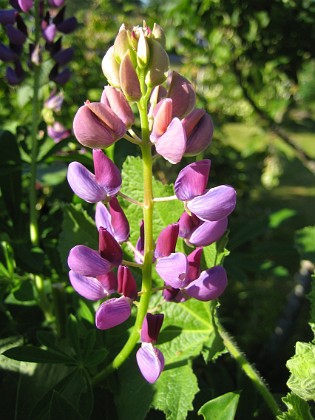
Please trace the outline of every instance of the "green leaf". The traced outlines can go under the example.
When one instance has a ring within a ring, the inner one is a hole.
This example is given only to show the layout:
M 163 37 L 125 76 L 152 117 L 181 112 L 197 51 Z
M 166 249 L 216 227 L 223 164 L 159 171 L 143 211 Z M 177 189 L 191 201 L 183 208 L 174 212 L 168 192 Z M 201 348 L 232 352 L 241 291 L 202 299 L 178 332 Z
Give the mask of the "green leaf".
M 288 410 L 280 415 L 277 416 L 277 420 L 314 420 L 314 419 L 310 412 L 310 408 L 306 401 L 303 400 L 293 393 L 291 393 L 281 399 L 287 406 Z
M 297 395 L 301 398 L 305 400 L 315 400 L 315 344 L 310 343 L 296 342 L 296 352 L 294 356 L 287 361 L 287 366 L 290 371 L 291 375 L 287 383 L 288 387 Z
M 154 385 L 155 391 L 153 401 L 153 406 L 155 409 L 163 411 L 167 420 L 186 420 L 188 411 L 193 410 L 193 401 L 195 396 L 199 390 L 196 376 L 194 374 L 192 368 L 186 364 L 178 367 L 164 370 L 158 380 Z
M 203 302 L 192 299 L 186 302 L 182 303 L 163 302 L 160 307 L 160 312 L 163 312 L 165 316 L 162 330 L 159 337 L 159 343 L 158 347 L 164 354 L 166 365 L 184 361 L 191 357 L 195 357 L 199 355 L 205 345 L 209 345 L 209 339 L 216 336 L 216 332 L 213 323 L 211 312 L 216 304 L 216 302 Z
M 297 248 L 300 255 L 301 259 L 309 260 L 315 263 L 315 226 L 309 226 L 297 231 L 295 237 L 295 244 Z
M 78 322 L 74 316 L 73 314 L 70 314 L 67 321 L 67 331 L 70 343 L 77 355 L 79 355 L 81 351 L 80 345 L 79 332 Z
M 205 420 L 233 420 L 237 409 L 238 402 L 240 397 L 238 393 L 229 392 L 216 398 L 211 400 L 206 403 L 199 409 L 198 414 L 203 416 Z
M 49 419 L 53 420 L 57 419 L 62 420 L 76 420 L 83 419 L 79 412 L 73 407 L 73 405 L 68 402 L 61 394 L 54 390 L 52 396 L 50 403 L 49 410 Z
M 71 248 L 79 244 L 88 246 L 94 249 L 98 249 L 98 236 L 94 221 L 82 208 L 81 204 L 73 205 L 72 204 L 64 207 L 63 211 L 64 217 L 63 216 L 62 230 L 59 239 L 58 249 L 61 260 L 65 267 L 67 266 L 66 261 Z
M 138 157 L 128 156 L 123 165 L 122 174 L 123 181 L 121 191 L 125 194 L 141 202 L 143 201 L 143 173 L 142 160 Z M 161 230 L 170 223 L 175 223 L 179 218 L 183 211 L 183 204 L 177 200 L 171 200 L 173 201 L 161 202 L 156 202 L 154 206 L 153 225 L 153 230 L 154 238 L 156 239 Z M 139 236 L 139 226 L 143 216 L 142 208 L 136 205 L 123 200 L 121 203 L 130 224 L 131 235 L 130 239 L 134 244 Z M 153 193 L 154 197 L 165 197 L 174 195 L 174 191 L 172 185 L 165 185 L 153 178 Z
M 15 360 L 22 361 L 37 363 L 56 363 L 73 364 L 74 360 L 70 357 L 60 352 L 55 352 L 48 350 L 46 350 L 32 346 L 20 346 L 18 347 L 12 348 L 4 352 L 3 355 L 4 355 Z

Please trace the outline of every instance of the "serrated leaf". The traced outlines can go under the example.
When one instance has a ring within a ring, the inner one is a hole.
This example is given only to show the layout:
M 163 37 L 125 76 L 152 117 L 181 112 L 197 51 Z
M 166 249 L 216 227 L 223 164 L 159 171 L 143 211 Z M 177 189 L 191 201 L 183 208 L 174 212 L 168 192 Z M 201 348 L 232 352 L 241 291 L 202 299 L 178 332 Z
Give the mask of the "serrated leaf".
M 58 249 L 61 260 L 64 266 L 67 266 L 66 261 L 71 248 L 79 244 L 88 246 L 94 249 L 98 249 L 98 236 L 94 221 L 82 208 L 81 204 L 73 205 L 71 204 L 64 207 L 63 212 L 64 214 L 61 233 L 59 239 Z
M 49 350 L 45 350 L 37 347 L 31 346 L 20 346 L 18 347 L 12 348 L 4 352 L 3 355 L 4 355 L 15 360 L 22 361 L 37 363 L 51 363 L 56 364 L 60 363 L 65 364 L 73 364 L 74 360 L 70 357 L 60 352 L 54 352 Z
M 186 360 L 191 357 L 195 357 L 200 354 L 205 344 L 209 342 L 210 337 L 216 334 L 213 324 L 211 312 L 216 303 L 214 302 L 203 302 L 192 299 L 183 303 L 162 302 L 160 312 L 164 313 L 164 317 L 163 328 L 159 337 L 159 348 L 164 354 L 166 366 L 168 365 Z
M 193 410 L 193 401 L 195 396 L 199 390 L 197 379 L 191 367 L 186 364 L 172 369 L 164 370 L 158 380 L 154 385 L 155 392 L 152 405 L 155 409 L 163 411 L 167 420 L 186 420 L 188 411 Z
M 315 400 L 315 374 L 314 376 L 315 368 L 315 344 L 310 343 L 296 342 L 296 352 L 294 356 L 287 361 L 287 366 L 290 371 L 291 375 L 286 385 L 297 395 L 301 398 L 305 400 Z
M 128 156 L 123 165 L 122 174 L 123 182 L 121 190 L 123 193 L 143 203 L 143 173 L 142 160 L 138 157 Z M 153 224 L 153 234 L 155 239 L 156 239 L 161 230 L 170 223 L 175 223 L 179 218 L 183 211 L 183 204 L 177 200 L 171 200 L 173 201 L 161 202 L 156 202 L 154 205 Z M 121 203 L 130 224 L 131 232 L 130 240 L 135 243 L 139 236 L 139 229 L 140 223 L 143 218 L 142 208 L 125 200 Z M 153 186 L 153 193 L 154 197 L 165 197 L 174 195 L 173 187 L 170 185 L 165 185 L 153 178 L 152 180 Z
M 281 399 L 287 406 L 288 410 L 277 416 L 277 420 L 314 420 L 314 419 L 310 412 L 310 408 L 306 401 L 303 400 L 293 393 L 291 393 Z
M 204 420 L 233 420 L 237 409 L 238 402 L 240 397 L 238 393 L 229 392 L 216 398 L 211 400 L 206 403 L 199 409 L 198 414 L 203 416 Z

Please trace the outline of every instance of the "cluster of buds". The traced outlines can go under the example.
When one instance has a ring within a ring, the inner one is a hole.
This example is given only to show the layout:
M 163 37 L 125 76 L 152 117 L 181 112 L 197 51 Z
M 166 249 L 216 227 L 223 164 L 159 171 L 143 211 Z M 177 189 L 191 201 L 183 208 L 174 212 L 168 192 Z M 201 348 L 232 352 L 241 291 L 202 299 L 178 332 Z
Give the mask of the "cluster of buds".
M 196 108 L 196 95 L 191 83 L 178 73 L 172 72 L 167 76 L 168 58 L 164 49 L 165 39 L 162 29 L 155 24 L 152 31 L 144 24 L 142 28 L 137 27 L 129 30 L 122 26 L 113 46 L 107 52 L 102 63 L 103 71 L 110 85 L 105 87 L 99 102 L 86 101 L 79 109 L 74 118 L 73 129 L 78 142 L 93 149 L 94 173 L 78 162 L 72 162 L 68 169 L 68 181 L 73 191 L 82 199 L 89 203 L 96 203 L 95 222 L 99 237 L 99 249 L 95 250 L 80 244 L 70 250 L 68 259 L 70 283 L 81 296 L 91 300 L 104 300 L 96 312 L 96 328 L 106 329 L 120 324 L 129 318 L 132 305 L 138 298 L 137 284 L 128 266 L 142 268 L 147 248 L 145 233 L 146 229 L 153 230 L 141 220 L 139 238 L 135 246 L 129 243 L 129 223 L 117 198 L 126 199 L 136 204 L 142 204 L 121 192 L 122 179 L 119 170 L 102 150 L 123 138 L 139 145 L 143 152 L 144 145 L 175 165 L 186 156 L 194 156 L 207 148 L 211 143 L 213 128 L 211 117 L 203 110 Z M 224 268 L 220 265 L 201 270 L 201 259 L 204 247 L 217 241 L 224 235 L 228 224 L 228 217 L 234 210 L 236 203 L 236 191 L 227 184 L 207 189 L 211 160 L 205 159 L 188 165 L 179 172 L 174 186 L 175 196 L 169 197 L 183 202 L 183 215 L 163 229 L 155 240 L 154 248 L 149 253 L 150 264 L 154 265 L 157 275 L 164 281 L 163 294 L 165 301 L 179 303 L 193 298 L 202 301 L 217 299 L 227 286 L 227 276 Z M 163 314 L 148 313 L 143 321 L 140 337 L 142 343 L 137 353 L 137 360 L 141 373 L 148 382 L 153 383 L 159 378 L 164 366 L 164 358 L 160 350 L 155 347 L 163 321 Z M 133 129 L 136 120 L 131 105 L 135 102 L 147 129 L 141 139 Z M 194 250 L 188 255 L 176 251 L 177 239 L 181 238 Z M 134 261 L 124 261 L 121 245 L 125 241 L 134 252 Z M 153 206 L 154 202 L 153 196 L 146 205 Z
M 25 76 L 25 69 L 22 64 L 22 55 L 25 45 L 28 40 L 27 51 L 28 58 L 27 63 L 29 68 L 42 62 L 43 58 L 43 51 L 46 50 L 55 63 L 50 72 L 49 78 L 57 84 L 64 85 L 69 79 L 71 75 L 70 69 L 66 66 L 73 57 L 73 48 L 62 48 L 62 35 L 70 33 L 76 29 L 77 23 L 76 19 L 72 17 L 64 19 L 65 9 L 64 4 L 65 0 L 48 0 L 46 6 L 44 1 L 39 2 L 39 6 L 37 11 L 35 11 L 33 0 L 10 0 L 10 4 L 14 8 L 6 10 L 0 10 L 0 22 L 4 28 L 10 45 L 0 44 L 0 60 L 7 63 L 13 63 L 13 67 L 8 66 L 6 70 L 6 76 L 9 84 L 14 85 L 19 85 Z M 30 30 L 27 25 L 29 18 L 33 16 L 35 22 L 37 17 L 33 15 L 37 12 L 40 24 L 40 32 L 42 36 L 43 45 L 40 44 L 40 38 L 35 44 L 33 38 L 34 34 Z

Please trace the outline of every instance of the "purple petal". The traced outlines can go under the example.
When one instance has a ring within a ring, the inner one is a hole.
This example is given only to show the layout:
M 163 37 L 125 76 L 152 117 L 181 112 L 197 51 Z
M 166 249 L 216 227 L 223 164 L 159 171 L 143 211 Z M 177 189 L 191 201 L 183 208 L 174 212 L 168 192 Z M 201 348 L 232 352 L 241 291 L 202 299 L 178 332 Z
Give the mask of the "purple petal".
M 75 291 L 85 298 L 89 300 L 96 301 L 105 297 L 109 294 L 107 290 L 104 287 L 96 278 L 92 277 L 87 277 L 79 274 L 73 271 L 69 271 L 69 277 L 71 284 Z
M 22 67 L 19 61 L 17 61 L 16 60 L 14 69 L 10 68 L 12 67 L 7 67 L 6 72 L 6 76 L 7 80 L 10 85 L 18 85 L 23 80 L 24 76 L 24 72 Z
M 95 203 L 107 199 L 107 191 L 106 187 L 99 185 L 96 181 L 94 175 L 79 162 L 71 162 L 69 165 L 67 175 L 68 182 L 74 193 L 84 200 L 91 203 Z
M 144 221 L 142 220 L 140 224 L 140 234 L 139 238 L 136 243 L 136 249 L 138 252 L 137 254 L 135 251 L 134 256 L 135 261 L 139 264 L 141 264 L 143 263 L 143 259 L 140 258 L 138 254 L 139 253 L 142 255 L 144 255 Z
M 124 242 L 128 240 L 130 234 L 130 230 L 129 223 L 116 197 L 112 197 L 109 203 L 111 219 L 111 221 L 114 233 L 115 239 L 120 243 Z
M 182 253 L 172 253 L 170 256 L 158 259 L 156 266 L 156 271 L 165 282 L 166 284 L 171 286 L 174 288 L 181 288 L 187 286 L 187 279 L 186 279 L 188 267 L 188 262 L 186 256 Z
M 178 163 L 182 158 L 186 148 L 186 135 L 180 120 L 178 118 L 174 118 L 168 127 L 167 131 L 160 137 L 158 139 L 156 143 L 156 152 L 162 156 L 171 163 L 174 164 Z
M 63 6 L 65 1 L 66 0 L 48 0 L 49 4 L 51 7 L 55 7 L 58 8 Z
M 164 289 L 163 292 L 163 296 L 166 301 L 179 303 L 182 302 L 186 301 L 189 297 L 190 296 L 185 295 L 184 291 L 186 290 L 182 289 L 178 289 L 172 288 L 170 289 Z
M 136 354 L 136 357 L 139 368 L 144 378 L 151 384 L 155 382 L 159 377 L 164 368 L 164 357 L 161 351 L 153 346 L 151 343 L 143 343 L 139 349 Z
M 82 245 L 78 245 L 71 249 L 68 258 L 68 264 L 70 269 L 81 275 L 89 277 L 96 277 L 105 274 L 111 270 L 112 264 L 108 261 L 101 257 L 101 255 L 96 251 L 86 246 Z
M 188 266 L 187 278 L 188 278 L 190 282 L 193 281 L 199 277 L 200 273 L 200 266 L 203 249 L 201 248 L 197 248 L 193 251 L 187 256 Z
M 164 314 L 155 314 L 147 313 L 144 319 L 141 330 L 141 341 L 147 343 L 153 343 L 153 344 L 157 343 L 159 333 L 163 323 L 164 318 Z
M 56 35 L 56 31 L 57 31 L 55 24 L 50 24 L 42 29 L 43 36 L 46 41 L 50 43 L 52 43 Z
M 13 24 L 15 23 L 17 14 L 16 10 L 12 9 L 8 10 L 0 10 L 0 24 L 6 25 L 9 24 Z
M 62 86 L 66 83 L 67 83 L 70 78 L 72 73 L 71 72 L 69 68 L 64 68 L 61 72 L 57 73 L 51 80 L 52 80 L 57 84 L 61 85 Z
M 111 216 L 107 208 L 102 202 L 98 202 L 96 205 L 95 218 L 95 222 L 98 230 L 102 227 L 106 229 L 114 236 L 114 234 L 111 223 Z
M 155 258 L 159 258 L 169 256 L 170 254 L 175 252 L 175 249 L 179 231 L 179 227 L 178 223 L 174 223 L 176 224 L 171 224 L 169 225 L 161 231 L 157 239 L 156 246 L 154 254 Z
M 64 20 L 56 25 L 58 30 L 64 34 L 68 34 L 74 31 L 77 27 L 77 21 L 75 17 L 71 17 L 69 18 Z
M 183 116 L 189 113 L 194 108 L 196 99 L 196 95 L 192 85 L 188 80 L 176 72 L 174 70 L 172 73 L 170 87 L 169 85 L 168 97 L 172 98 L 173 102 L 173 117 L 183 118 Z
M 195 156 L 206 149 L 210 144 L 212 140 L 213 130 L 213 123 L 210 115 L 203 110 L 195 109 L 191 114 L 197 114 L 197 123 L 193 127 L 189 127 L 184 123 L 190 118 L 189 114 L 182 122 L 182 123 L 186 131 L 187 139 L 187 144 L 185 152 L 185 156 Z M 198 114 L 200 111 L 200 119 Z
M 118 286 L 117 282 L 117 278 L 114 272 L 112 271 L 111 271 L 107 273 L 99 276 L 97 276 L 97 280 L 101 283 L 105 290 L 110 294 L 117 292 L 117 288 Z
M 200 196 L 195 198 L 187 203 L 187 206 L 189 210 L 202 220 L 207 221 L 216 221 L 226 217 L 233 211 L 236 205 L 236 191 L 230 186 L 226 185 L 222 185 L 211 189 L 206 193 Z
M 122 249 L 114 237 L 104 228 L 100 226 L 99 231 L 99 252 L 102 257 L 106 260 L 110 262 L 113 266 L 117 266 L 121 263 L 123 255 Z
M 151 142 L 155 143 L 167 130 L 172 120 L 172 99 L 166 98 L 160 101 L 154 109 L 153 113 L 154 117 L 154 121 L 152 131 L 150 137 Z
M 49 137 L 50 137 L 57 143 L 64 139 L 68 138 L 71 134 L 71 130 L 66 129 L 60 122 L 56 121 L 55 121 L 52 126 L 47 126 L 47 133 Z
M 180 171 L 174 185 L 175 193 L 178 199 L 182 201 L 187 201 L 192 199 L 204 193 L 207 185 L 211 164 L 211 160 L 205 159 L 188 165 Z
M 228 222 L 228 217 L 223 217 L 225 218 L 215 221 L 203 222 L 192 234 L 189 239 L 189 241 L 192 245 L 199 246 L 207 246 L 219 240 L 223 235 L 227 228 Z
M 60 65 L 62 66 L 67 64 L 72 60 L 74 53 L 74 49 L 71 47 L 68 48 L 59 50 L 58 52 L 53 55 L 53 59 Z
M 110 196 L 117 194 L 120 189 L 122 182 L 122 180 L 120 172 L 116 165 L 108 158 L 102 150 L 93 150 L 93 157 L 95 174 L 95 178 L 98 184 L 100 184 L 104 188 L 106 188 L 107 194 Z
M 117 291 L 125 296 L 133 300 L 134 300 L 138 297 L 137 290 L 137 285 L 135 280 L 130 269 L 126 266 L 120 265 L 118 268 L 117 275 L 118 283 L 118 287 Z
M 18 29 L 13 26 L 13 25 L 10 24 L 5 26 L 6 32 L 10 42 L 13 44 L 18 45 L 22 45 L 26 41 L 27 37 L 25 33 Z
M 185 291 L 188 295 L 199 300 L 203 301 L 207 301 L 212 300 L 218 298 L 222 294 L 225 289 L 227 285 L 227 277 L 225 269 L 221 266 L 216 266 L 212 268 L 202 272 L 198 279 L 189 284 Z
M 17 54 L 11 49 L 0 42 L 0 60 L 5 62 L 14 61 L 18 58 Z
M 179 237 L 186 239 L 190 238 L 194 230 L 203 222 L 194 215 L 189 215 L 186 211 L 185 213 L 184 211 L 179 220 Z
M 33 0 L 18 0 L 18 3 L 23 12 L 27 13 L 31 8 L 33 5 Z
M 110 299 L 106 301 L 101 304 L 96 312 L 95 317 L 95 321 L 97 329 L 106 330 L 116 326 L 124 322 L 130 317 L 131 313 L 130 299 L 126 297 L 122 296 L 123 297 Z
M 132 110 L 130 106 L 125 97 L 121 91 L 111 86 L 106 86 L 103 91 L 101 98 L 101 102 L 109 106 L 113 111 L 123 122 L 127 127 L 131 127 L 134 122 L 134 115 Z

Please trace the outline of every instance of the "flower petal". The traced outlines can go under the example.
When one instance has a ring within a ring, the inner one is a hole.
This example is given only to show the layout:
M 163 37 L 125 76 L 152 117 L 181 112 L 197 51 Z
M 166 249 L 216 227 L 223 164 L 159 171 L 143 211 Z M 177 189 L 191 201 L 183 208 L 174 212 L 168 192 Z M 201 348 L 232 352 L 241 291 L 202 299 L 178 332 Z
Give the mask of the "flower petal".
M 97 329 L 106 330 L 116 326 L 124 322 L 130 317 L 131 313 L 130 299 L 123 296 L 119 298 L 113 298 L 106 301 L 101 304 L 97 310 L 95 316 L 95 321 Z
M 153 112 L 154 117 L 154 121 L 152 131 L 150 137 L 151 142 L 156 143 L 159 137 L 161 137 L 167 130 L 172 120 L 172 100 L 168 98 L 164 98 L 158 103 Z
M 169 225 L 161 231 L 157 239 L 156 246 L 154 254 L 155 258 L 158 258 L 165 257 L 175 252 L 175 249 L 179 231 L 179 225 L 178 223 L 174 223 Z
M 121 263 L 123 255 L 122 249 L 114 237 L 104 228 L 100 226 L 99 231 L 99 252 L 102 258 L 110 262 L 113 266 L 117 266 Z
M 147 313 L 144 319 L 141 330 L 141 341 L 147 343 L 151 343 L 155 344 L 157 342 L 159 333 L 163 323 L 164 318 L 164 314 L 155 314 Z
M 223 235 L 227 228 L 228 223 L 228 219 L 229 218 L 225 217 L 217 221 L 204 222 L 190 235 L 189 241 L 192 245 L 199 246 L 207 246 L 219 240 Z
M 130 230 L 129 223 L 116 197 L 112 197 L 109 203 L 111 219 L 112 227 L 113 227 L 114 235 L 118 243 L 124 242 L 128 240 L 130 234 Z
M 122 92 L 112 86 L 106 86 L 103 91 L 101 98 L 101 103 L 104 103 L 110 106 L 110 107 L 114 112 L 124 123 L 127 127 L 131 127 L 134 122 L 134 115 L 132 110 L 130 106 Z
M 102 150 L 93 150 L 93 155 L 95 178 L 96 182 L 107 191 L 107 195 L 112 196 L 116 194 L 120 189 L 122 182 L 122 180 L 120 172 L 116 165 L 104 154 Z
M 184 201 L 190 200 L 204 193 L 207 185 L 211 165 L 211 161 L 207 159 L 198 161 L 188 165 L 180 171 L 174 185 L 175 194 L 179 200 Z
M 117 291 L 125 296 L 133 300 L 137 299 L 137 285 L 132 273 L 130 269 L 126 266 L 120 265 L 117 271 L 118 287 Z
M 78 245 L 71 249 L 68 258 L 68 264 L 70 269 L 84 276 L 92 277 L 96 277 L 100 275 L 105 274 L 111 270 L 112 264 L 108 261 L 101 257 L 101 255 L 96 251 L 84 245 Z
M 114 236 L 114 234 L 111 223 L 111 216 L 107 208 L 102 202 L 98 202 L 96 205 L 95 214 L 95 220 L 96 226 L 98 230 L 102 227 L 106 229 L 110 233 Z
M 203 301 L 207 301 L 212 300 L 218 298 L 222 294 L 225 289 L 227 285 L 227 277 L 225 269 L 221 266 L 216 266 L 212 268 L 202 272 L 198 279 L 189 284 L 185 291 L 188 295 L 199 300 Z
M 107 273 L 99 276 L 97 276 L 97 280 L 98 280 L 107 292 L 109 294 L 116 293 L 117 291 L 117 279 L 116 274 L 112 271 L 111 271 Z
M 161 373 L 164 368 L 164 357 L 161 351 L 153 346 L 151 343 L 143 343 L 139 349 L 136 354 L 136 357 L 139 368 L 144 378 L 151 384 L 155 382 L 159 377 Z
M 186 135 L 180 120 L 178 118 L 174 118 L 168 127 L 167 131 L 160 137 L 158 139 L 156 143 L 156 152 L 162 156 L 171 163 L 174 164 L 178 163 L 182 158 L 186 148 Z
M 211 117 L 204 110 L 196 109 L 191 113 L 187 116 L 182 122 L 186 132 L 187 138 L 187 144 L 185 154 L 185 156 L 195 156 L 206 149 L 210 144 L 212 140 L 213 130 L 213 123 Z
M 74 193 L 84 200 L 91 203 L 95 203 L 107 199 L 107 189 L 96 182 L 95 176 L 86 168 L 82 164 L 78 162 L 71 162 L 69 165 L 67 175 L 68 182 L 70 186 Z
M 196 99 L 196 95 L 193 87 L 189 81 L 178 73 L 173 71 L 171 76 L 171 80 L 168 92 L 168 97 L 172 98 L 173 102 L 173 117 L 183 118 L 187 114 L 192 111 L 195 105 Z
M 87 277 L 77 273 L 71 270 L 69 273 L 69 277 L 71 284 L 75 291 L 85 298 L 89 300 L 96 301 L 105 297 L 109 294 L 104 287 L 96 278 L 92 277 Z
M 236 205 L 236 191 L 230 186 L 226 185 L 222 185 L 211 189 L 206 193 L 202 195 L 195 198 L 187 203 L 187 206 L 189 210 L 202 220 L 207 221 L 216 221 L 226 217 L 233 211 Z
M 171 286 L 174 288 L 181 288 L 188 284 L 186 279 L 188 267 L 188 263 L 186 255 L 182 253 L 178 252 L 179 253 L 173 253 L 166 257 L 158 259 L 156 266 L 156 271 L 165 282 L 166 284 Z

